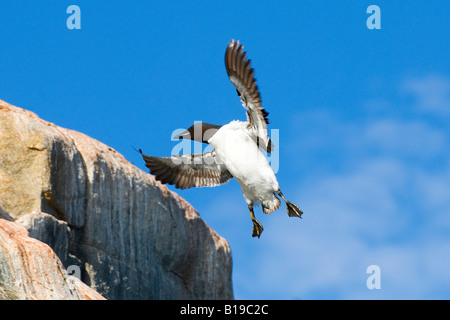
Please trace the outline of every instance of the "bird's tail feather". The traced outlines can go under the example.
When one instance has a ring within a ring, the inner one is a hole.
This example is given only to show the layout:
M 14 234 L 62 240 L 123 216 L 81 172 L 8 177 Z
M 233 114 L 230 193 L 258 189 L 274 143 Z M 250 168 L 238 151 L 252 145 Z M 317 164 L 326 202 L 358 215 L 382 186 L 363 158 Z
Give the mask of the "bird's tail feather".
M 281 203 L 280 199 L 275 196 L 274 196 L 272 201 L 266 202 L 263 204 L 262 205 L 262 209 L 265 214 L 269 214 L 275 211 L 279 208 Z

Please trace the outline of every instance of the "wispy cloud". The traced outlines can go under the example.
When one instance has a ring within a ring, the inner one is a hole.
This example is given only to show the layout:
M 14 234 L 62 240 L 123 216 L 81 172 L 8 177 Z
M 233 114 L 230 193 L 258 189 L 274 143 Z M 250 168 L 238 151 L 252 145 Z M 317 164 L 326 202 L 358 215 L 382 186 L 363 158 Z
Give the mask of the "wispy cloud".
M 401 87 L 403 93 L 412 95 L 415 99 L 415 106 L 419 111 L 429 112 L 444 116 L 450 116 L 450 77 L 439 75 L 429 75 L 421 78 L 409 78 L 404 81 Z
M 445 133 L 426 122 L 421 120 L 407 120 L 381 119 L 372 121 L 363 132 L 370 148 L 376 148 L 377 153 L 391 154 L 395 156 L 403 155 L 413 157 L 417 157 L 421 159 L 426 158 L 432 158 L 438 156 L 442 156 L 448 143 Z
M 444 111 L 447 99 L 444 93 L 449 77 L 408 78 L 399 84 L 397 95 L 385 100 L 388 107 L 398 106 L 398 111 L 393 113 L 380 112 L 352 120 L 340 114 L 338 108 L 323 109 L 312 113 L 302 113 L 293 118 L 292 127 L 280 128 L 280 171 L 277 175 L 284 193 L 288 199 L 300 205 L 304 212 L 303 220 L 288 217 L 284 207 L 270 215 L 263 215 L 257 208 L 256 213 L 265 230 L 260 240 L 251 238 L 251 221 L 236 182 L 228 185 L 220 193 L 210 192 L 211 202 L 202 209 L 202 203 L 195 204 L 205 219 L 230 241 L 234 260 L 233 275 L 236 299 L 296 299 L 325 298 L 348 299 L 409 299 L 450 298 L 450 200 L 450 128 L 434 125 L 433 117 L 425 117 L 419 112 L 408 113 L 405 117 L 400 112 L 412 105 L 416 108 L 434 107 L 427 110 L 439 116 Z M 381 290 L 369 290 L 366 286 L 367 277 L 366 268 L 373 263 L 381 267 Z M 404 96 L 405 88 L 409 88 L 410 97 Z M 295 134 L 301 127 L 301 139 Z M 428 86 L 431 93 L 423 89 Z
M 301 115 L 302 122 L 310 125 L 310 130 L 302 130 L 304 142 L 292 141 L 280 141 L 298 146 L 291 149 L 299 160 L 301 152 L 314 154 L 310 159 L 317 159 L 326 151 L 332 165 L 325 174 L 316 174 L 317 164 L 311 164 L 312 170 L 303 172 L 302 182 L 294 181 L 289 187 L 300 186 L 292 198 L 294 202 L 298 199 L 305 213 L 303 221 L 290 219 L 280 210 L 263 220 L 266 230 L 250 257 L 234 256 L 240 263 L 234 268 L 238 298 L 269 298 L 277 297 L 285 299 L 332 298 L 394 299 L 437 298 L 450 298 L 450 257 L 448 253 L 450 249 L 450 128 L 435 128 L 429 120 L 419 117 L 392 117 L 380 115 L 363 121 L 343 120 L 325 111 Z M 413 105 L 432 112 L 446 113 L 448 77 L 432 77 L 405 80 L 400 87 L 397 100 L 391 104 L 407 104 L 402 95 L 406 87 L 414 96 Z M 366 286 L 366 267 L 372 264 L 380 265 L 382 284 L 381 290 L 369 290 Z

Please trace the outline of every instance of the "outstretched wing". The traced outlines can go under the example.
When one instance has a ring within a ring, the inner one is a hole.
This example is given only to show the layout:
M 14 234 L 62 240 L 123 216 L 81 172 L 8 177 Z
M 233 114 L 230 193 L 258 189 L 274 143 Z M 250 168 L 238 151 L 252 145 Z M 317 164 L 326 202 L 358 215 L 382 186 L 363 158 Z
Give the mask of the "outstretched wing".
M 269 124 L 268 116 L 268 112 L 262 107 L 260 94 L 254 76 L 254 71 L 251 67 L 250 59 L 247 60 L 246 56 L 246 52 L 243 51 L 243 45 L 240 45 L 238 41 L 231 40 L 226 50 L 225 57 L 225 66 L 230 80 L 235 87 L 244 107 L 247 111 L 247 118 L 249 123 L 249 127 L 254 129 L 256 142 L 269 154 L 272 150 L 272 144 L 267 132 L 267 124 Z
M 150 173 L 155 175 L 156 180 L 172 185 L 176 185 L 176 188 L 183 189 L 195 187 L 214 187 L 225 183 L 234 177 L 228 171 L 224 165 L 219 163 L 218 159 L 215 155 L 215 152 L 207 152 L 203 154 L 175 155 L 168 157 L 156 157 L 145 155 L 139 150 L 146 164 L 146 167 L 150 169 Z

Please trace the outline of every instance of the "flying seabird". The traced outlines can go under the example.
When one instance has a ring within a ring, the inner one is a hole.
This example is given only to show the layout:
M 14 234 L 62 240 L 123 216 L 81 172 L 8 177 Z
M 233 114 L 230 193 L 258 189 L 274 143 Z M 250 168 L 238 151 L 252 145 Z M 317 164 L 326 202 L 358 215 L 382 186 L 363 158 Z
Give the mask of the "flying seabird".
M 228 76 L 234 86 L 246 112 L 247 118 L 246 122 L 234 120 L 225 125 L 217 125 L 206 123 L 196 123 L 184 132 L 174 137 L 180 139 L 188 139 L 210 144 L 215 150 L 201 154 L 175 155 L 168 157 L 157 157 L 145 155 L 140 151 L 147 167 L 157 180 L 169 184 L 181 189 L 196 187 L 211 187 L 224 184 L 234 177 L 240 184 L 244 198 L 248 206 L 253 224 L 252 236 L 259 238 L 263 230 L 261 223 L 256 219 L 253 209 L 255 205 L 261 204 L 263 212 L 267 214 L 271 213 L 279 208 L 280 202 L 279 196 L 286 202 L 287 212 L 290 217 L 297 217 L 301 218 L 302 212 L 297 205 L 286 200 L 281 191 L 275 175 L 261 149 L 270 154 L 274 147 L 267 133 L 268 113 L 261 105 L 261 99 L 254 75 L 254 69 L 252 69 L 241 44 L 237 41 L 231 40 L 226 50 L 225 57 L 225 64 Z

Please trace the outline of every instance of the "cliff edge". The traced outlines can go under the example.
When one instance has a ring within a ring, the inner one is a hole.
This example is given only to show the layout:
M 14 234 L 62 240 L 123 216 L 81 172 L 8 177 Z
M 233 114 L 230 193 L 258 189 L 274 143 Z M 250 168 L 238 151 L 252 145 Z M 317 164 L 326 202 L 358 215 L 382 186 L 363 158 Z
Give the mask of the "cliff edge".
M 78 132 L 62 128 L 40 119 L 33 113 L 0 100 L 0 299 L 150 299 L 232 299 L 231 256 L 229 244 L 206 224 L 190 204 L 146 173 L 134 166 L 116 151 L 96 140 Z

